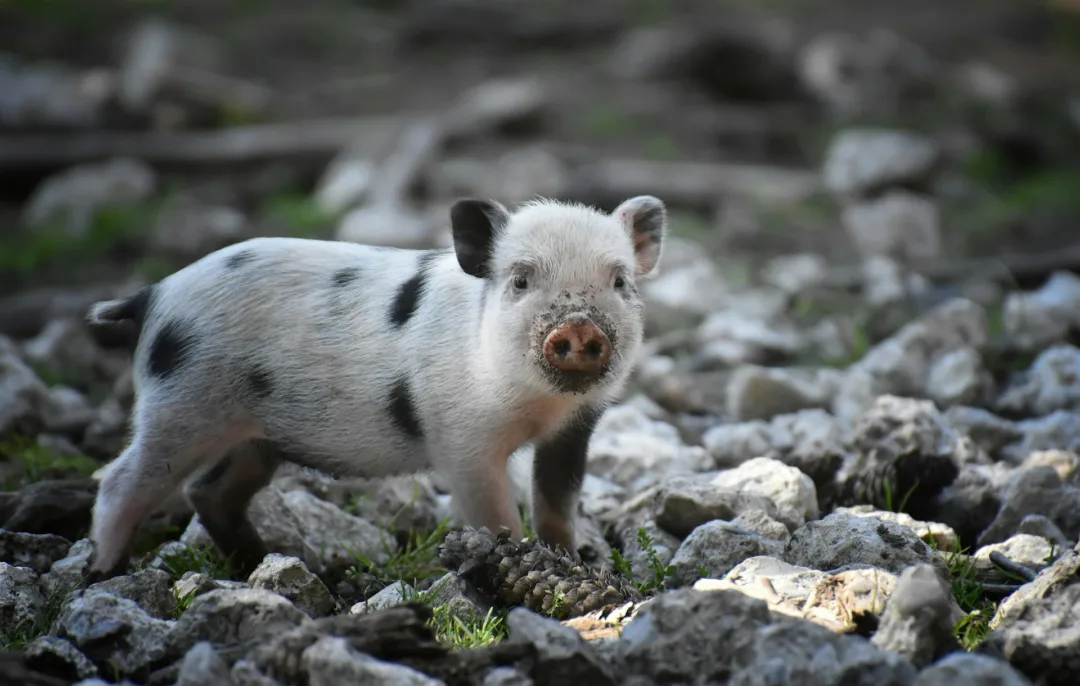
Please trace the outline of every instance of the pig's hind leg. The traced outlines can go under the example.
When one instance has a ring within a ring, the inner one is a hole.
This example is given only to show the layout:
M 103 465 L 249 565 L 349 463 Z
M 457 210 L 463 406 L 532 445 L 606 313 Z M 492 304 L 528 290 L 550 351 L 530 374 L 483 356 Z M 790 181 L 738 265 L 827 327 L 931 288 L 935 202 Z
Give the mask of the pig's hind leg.
M 117 459 L 108 466 L 101 480 L 94 508 L 91 535 L 95 548 L 87 580 L 106 578 L 125 572 L 132 538 L 145 519 L 159 506 L 195 471 L 220 459 L 232 446 L 251 438 L 254 433 L 250 421 L 226 421 L 225 416 L 207 412 L 212 403 L 201 403 L 198 407 L 173 399 L 164 402 L 152 391 L 137 401 L 134 436 L 130 444 Z
M 197 513 L 202 524 L 221 553 L 231 559 L 234 568 L 246 577 L 256 568 L 270 551 L 253 525 L 248 514 L 249 504 L 256 493 L 269 483 L 285 456 L 274 443 L 263 439 L 256 439 L 235 447 L 217 463 L 187 483 L 185 487 L 185 494 Z

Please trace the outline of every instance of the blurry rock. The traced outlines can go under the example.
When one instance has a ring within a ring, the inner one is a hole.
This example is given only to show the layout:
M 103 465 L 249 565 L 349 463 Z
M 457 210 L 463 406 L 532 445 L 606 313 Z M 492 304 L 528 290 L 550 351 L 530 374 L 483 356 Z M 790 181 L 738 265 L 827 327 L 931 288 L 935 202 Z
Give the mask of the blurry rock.
M 886 607 L 872 641 L 877 646 L 903 656 L 921 668 L 959 647 L 954 634 L 954 625 L 964 614 L 953 598 L 950 586 L 934 567 L 925 564 L 909 567 L 903 571 Z
M 43 416 L 48 407 L 48 389 L 31 369 L 15 354 L 14 350 L 6 350 L 0 345 L 0 440 L 12 434 L 36 435 L 44 423 Z
M 34 127 L 87 129 L 102 123 L 105 108 L 114 95 L 116 85 L 113 78 L 104 70 L 78 71 L 53 63 L 22 63 L 12 56 L 0 54 L 0 126 L 14 128 L 29 128 Z
M 312 620 L 280 595 L 266 590 L 244 589 L 233 590 L 223 589 L 204 594 L 195 598 L 177 621 L 168 638 L 167 655 L 182 656 L 199 641 L 208 641 L 216 648 L 239 646 L 254 646 Z
M 76 540 L 87 532 L 94 502 L 97 492 L 97 482 L 92 479 L 50 479 L 29 484 L 19 490 L 13 512 L 5 522 L 0 517 L 0 525 L 11 531 L 39 534 L 54 534 L 70 540 Z
M 666 568 L 681 545 L 682 538 L 660 528 L 655 520 L 649 518 L 639 527 L 629 527 L 619 533 L 620 545 L 623 557 L 631 564 L 631 569 L 636 579 L 651 579 L 655 571 L 649 566 L 653 557 Z M 646 550 L 641 544 L 641 535 L 642 531 L 648 538 L 650 550 Z
M 849 206 L 843 211 L 842 222 L 849 237 L 863 257 L 882 255 L 908 260 L 930 259 L 940 257 L 942 249 L 939 214 L 936 204 L 926 197 L 901 190 L 893 190 L 880 197 Z
M 485 193 L 511 206 L 516 205 L 537 197 L 553 198 L 563 196 L 568 189 L 569 183 L 568 172 L 561 160 L 549 152 L 539 147 L 516 147 L 501 156 L 494 164 L 489 166 L 489 179 L 484 189 Z
M 350 211 L 340 220 L 336 235 L 337 240 L 367 244 L 414 249 L 431 247 L 433 239 L 433 227 L 426 216 L 396 202 L 386 202 L 359 207 Z
M 11 565 L 5 562 L 0 562 L 0 625 L 13 632 L 22 631 L 31 632 L 45 606 L 45 600 L 41 592 L 38 576 L 32 569 Z
M 833 513 L 820 520 L 810 522 L 794 532 L 783 554 L 784 561 L 794 565 L 825 571 L 834 570 L 851 565 L 867 565 L 895 573 L 899 573 L 908 566 L 936 561 L 932 549 L 907 527 L 887 521 L 838 513 Z
M 948 655 L 923 670 L 914 682 L 912 686 L 1033 686 L 1032 682 L 1018 672 L 1007 662 L 985 655 L 958 651 Z
M 192 198 L 181 198 L 167 204 L 158 216 L 150 235 L 150 247 L 172 256 L 190 261 L 233 243 L 242 237 L 246 220 L 241 212 L 231 207 L 206 205 Z
M 1001 449 L 1002 456 L 1011 463 L 1019 464 L 1034 452 L 1048 450 L 1065 450 L 1073 452 L 1080 452 L 1080 412 L 1072 412 L 1058 410 L 1041 417 L 1016 422 L 1015 426 L 1022 436 L 1020 440 Z
M 587 467 L 590 473 L 602 475 L 619 485 L 630 487 L 644 477 L 646 481 L 656 483 L 671 475 L 692 473 L 704 470 L 710 461 L 703 447 L 683 445 L 676 428 L 666 423 L 651 420 L 638 409 L 626 406 L 616 406 L 608 409 L 598 423 L 590 443 Z
M 266 589 L 282 595 L 311 617 L 318 617 L 329 613 L 335 608 L 335 602 L 329 591 L 320 579 L 310 572 L 298 558 L 270 553 L 249 577 L 248 582 L 252 589 Z
M 713 520 L 697 527 L 688 535 L 671 560 L 674 571 L 672 578 L 665 583 L 672 588 L 690 585 L 703 576 L 721 577 L 741 562 L 751 557 L 762 556 L 779 557 L 785 548 L 779 541 L 744 530 L 733 524 L 722 520 Z
M 743 494 L 763 496 L 775 505 L 775 511 L 768 514 L 793 529 L 819 516 L 816 490 L 812 480 L 796 468 L 767 457 L 758 457 L 747 461 L 732 469 L 722 471 L 710 481 L 713 486 Z
M 838 508 L 833 512 L 894 522 L 914 531 L 921 539 L 936 550 L 945 551 L 952 551 L 957 550 L 959 541 L 955 532 L 947 525 L 935 522 L 920 522 L 904 512 L 895 512 L 879 510 L 869 505 L 858 505 L 860 506 Z
M 1080 277 L 1070 272 L 1059 271 L 1054 273 L 1039 290 L 1028 293 L 1013 292 L 1007 296 L 1003 308 L 1003 325 L 1006 333 L 1013 343 L 1025 349 L 1037 349 L 1063 340 L 1071 327 L 1080 329 Z
M 840 196 L 861 195 L 886 186 L 913 184 L 928 178 L 940 156 L 940 150 L 934 141 L 912 132 L 881 129 L 862 128 L 843 130 L 832 142 L 826 153 L 822 172 L 825 184 L 830 192 Z
M 391 531 L 403 533 L 434 530 L 440 522 L 436 515 L 437 493 L 432 481 L 427 474 L 391 477 L 370 482 L 362 486 L 356 484 L 340 494 L 332 494 L 329 500 L 340 507 L 350 505 L 350 512 L 358 517 Z M 362 498 L 353 497 L 361 487 Z
M 1022 519 L 1020 524 L 1017 528 L 1017 535 L 1028 535 L 1047 540 L 1059 549 L 1066 549 L 1074 543 L 1066 538 L 1057 525 L 1047 517 L 1040 515 L 1027 515 Z
M 381 660 L 353 649 L 344 637 L 325 636 L 303 651 L 302 662 L 307 675 L 306 683 L 310 686 L 333 686 L 344 683 L 369 684 L 373 686 L 437 686 L 443 683 L 407 666 Z
M 1044 537 L 1027 534 L 1019 533 L 1000 543 L 996 543 L 981 547 L 977 550 L 973 557 L 978 560 L 990 561 L 990 553 L 999 552 L 1011 561 L 1019 563 L 1035 569 L 1040 569 L 1051 564 L 1062 551 Z
M 45 179 L 35 190 L 24 210 L 22 218 L 27 225 L 36 226 L 49 222 L 59 222 L 69 235 L 80 235 L 88 231 L 98 210 L 107 207 L 130 207 L 148 199 L 157 189 L 157 175 L 147 164 L 131 158 L 122 157 L 100 162 L 92 162 L 76 165 Z
M 229 671 L 229 667 L 209 642 L 199 641 L 186 654 L 181 662 L 175 686 L 201 686 L 205 684 L 220 684 L 224 686 L 229 686 L 232 682 Z
M 1012 415 L 1033 416 L 1047 415 L 1057 410 L 1080 410 L 1080 349 L 1070 345 L 1056 345 L 1042 352 L 1025 372 L 1015 375 L 1011 384 L 1004 389 L 996 404 L 997 411 Z
M 1075 484 L 1080 476 L 1080 454 L 1065 450 L 1044 450 L 1030 453 L 1021 464 L 1021 468 L 1049 467 L 1055 470 L 1063 482 Z
M 28 644 L 25 649 L 26 664 L 37 671 L 72 681 L 94 677 L 99 673 L 97 667 L 69 641 L 49 635 L 45 635 L 38 638 Z
M 960 405 L 953 405 L 946 411 L 945 416 L 949 423 L 959 431 L 968 435 L 980 447 L 992 456 L 996 456 L 997 452 L 1003 447 L 1019 439 L 1022 434 L 1012 422 L 996 415 L 980 407 L 972 407 Z
M 96 664 L 109 666 L 117 675 L 129 675 L 145 669 L 165 655 L 165 640 L 174 623 L 152 617 L 131 600 L 100 591 L 70 594 L 63 605 L 55 626 L 59 637 L 68 639 Z
M 1080 487 L 1063 484 L 1057 472 L 1048 466 L 1018 470 L 1003 494 L 1000 508 L 994 520 L 979 537 L 977 542 L 980 547 L 1006 540 L 1016 533 L 1024 517 L 1033 514 L 1041 514 L 1052 520 L 1070 540 L 1076 540 L 1080 533 Z
M 29 568 L 40 574 L 46 573 L 56 560 L 62 559 L 71 547 L 71 543 L 66 539 L 50 534 L 34 534 L 13 532 L 0 527 L 0 562 L 5 562 L 15 566 Z
M 698 328 L 696 334 L 700 347 L 696 356 L 696 366 L 700 369 L 735 366 L 740 363 L 763 363 L 770 359 L 794 357 L 803 349 L 806 343 L 803 333 L 781 315 L 760 309 L 760 300 L 755 298 L 745 305 L 725 308 L 708 315 Z
M 790 532 L 784 524 L 770 516 L 763 510 L 752 509 L 741 511 L 737 517 L 731 520 L 731 524 L 749 532 L 778 541 L 785 544 L 790 540 Z
M 986 465 L 969 463 L 962 466 L 956 479 L 938 497 L 932 510 L 933 518 L 951 527 L 962 542 L 975 541 L 981 532 L 994 520 L 1000 507 L 1002 497 L 1013 470 L 1005 464 Z
M 333 159 L 317 183 L 313 197 L 317 206 L 324 211 L 335 214 L 351 208 L 362 200 L 373 185 L 373 177 L 376 172 L 376 166 L 369 158 L 358 151 L 346 150 Z
M 847 450 L 844 444 L 843 433 L 832 416 L 823 410 L 805 410 L 795 413 L 776 416 L 769 422 L 757 421 L 719 425 L 705 432 L 702 441 L 719 468 L 733 467 L 755 457 L 766 456 L 797 468 L 819 485 L 830 481 L 840 467 Z
M 743 365 L 735 370 L 727 387 L 727 407 L 729 416 L 738 422 L 759 419 L 768 420 L 778 415 L 791 414 L 805 409 L 824 408 L 829 406 L 841 375 L 839 371 L 828 369 L 811 371 L 792 368 L 772 368 L 755 365 Z
M 551 97 L 548 91 L 549 86 L 538 78 L 493 78 L 482 82 L 465 93 L 451 113 L 451 121 L 446 124 L 459 135 L 485 134 L 495 130 L 535 130 L 547 112 Z
M 522 642 L 532 645 L 537 653 L 528 675 L 537 683 L 570 683 L 615 684 L 610 669 L 593 651 L 588 643 L 574 629 L 564 626 L 557 621 L 540 615 L 524 607 L 516 607 L 507 614 L 508 642 Z
M 981 403 L 992 394 L 994 381 L 992 377 L 983 365 L 981 354 L 973 347 L 963 347 L 944 354 L 936 360 L 930 369 L 926 387 L 927 396 L 943 409 L 956 405 Z
M 981 306 L 964 299 L 952 299 L 932 309 L 868 351 L 865 356 L 849 368 L 834 401 L 834 414 L 848 421 L 873 405 L 879 396 L 887 394 L 914 397 L 925 397 L 931 369 L 944 354 L 966 347 L 980 348 L 986 343 L 988 335 L 986 312 Z
M 350 614 L 362 614 L 375 611 L 402 604 L 416 592 L 412 586 L 403 582 L 398 582 L 387 586 L 364 601 L 357 603 L 351 607 Z
M 922 295 L 929 290 L 929 282 L 922 276 L 904 267 L 893 258 L 885 255 L 870 255 L 862 264 L 863 286 L 863 296 L 867 303 L 879 309 L 896 302 Z
M 983 652 L 1006 659 L 1017 669 L 1036 683 L 1057 686 L 1066 686 L 1075 680 L 1075 665 L 1080 653 L 1080 585 L 1076 583 L 1080 572 L 1080 553 L 1073 549 L 1061 556 L 1053 565 L 1041 571 L 1035 581 L 1024 585 L 1001 603 L 990 625 L 991 631 L 983 648 Z
M 762 276 L 765 282 L 776 287 L 785 292 L 795 294 L 817 285 L 823 281 L 827 274 L 828 265 L 824 258 L 818 255 L 810 253 L 780 256 L 771 259 L 765 266 Z
M 906 96 L 923 90 L 934 78 L 937 70 L 934 63 L 925 51 L 891 30 L 876 28 L 860 36 L 842 32 L 823 33 L 808 42 L 802 49 L 799 56 L 798 72 L 805 87 L 842 119 L 875 113 L 896 114 Z
M 666 531 L 679 538 L 683 538 L 700 525 L 716 519 L 729 521 L 745 510 L 761 510 L 774 517 L 777 513 L 777 507 L 767 496 L 754 493 L 742 493 L 734 487 L 724 487 L 701 478 L 687 477 L 676 477 L 668 480 L 656 495 L 656 523 Z
M 665 267 L 657 275 L 640 285 L 643 300 L 646 304 L 646 333 L 650 336 L 681 328 L 689 328 L 697 325 L 703 317 L 720 308 L 726 301 L 730 288 L 713 261 L 709 259 L 703 247 L 695 242 L 677 237 L 665 239 L 663 259 Z
M 45 430 L 53 433 L 38 435 L 38 443 L 49 450 L 69 456 L 81 455 L 80 451 L 63 437 L 66 436 L 74 438 L 82 435 L 97 416 L 97 412 L 83 394 L 76 390 L 67 386 L 53 386 L 48 391 L 49 401 L 44 416 Z M 62 448 L 57 439 L 62 440 L 66 443 Z
M 77 587 L 82 581 L 85 573 L 89 567 L 93 549 L 92 541 L 88 538 L 84 538 L 75 542 L 67 551 L 66 555 L 55 561 L 41 579 L 43 587 L 47 595 L 64 594 Z
M 213 70 L 220 66 L 221 51 L 208 37 L 155 18 L 140 21 L 128 37 L 120 69 L 119 100 L 124 107 L 133 112 L 145 112 L 161 95 L 172 94 L 170 87 L 174 85 L 178 71 L 185 68 L 192 69 Z

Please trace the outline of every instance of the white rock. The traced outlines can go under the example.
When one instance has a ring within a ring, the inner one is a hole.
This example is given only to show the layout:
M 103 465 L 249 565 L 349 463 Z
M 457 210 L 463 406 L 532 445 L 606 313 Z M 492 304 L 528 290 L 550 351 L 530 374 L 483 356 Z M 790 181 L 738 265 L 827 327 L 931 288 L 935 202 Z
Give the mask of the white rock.
M 842 212 L 842 222 L 849 237 L 864 257 L 883 255 L 906 259 L 924 259 L 940 257 L 942 249 L 939 214 L 936 204 L 928 198 L 904 190 L 893 190 L 881 197 L 849 206 Z
M 666 423 L 652 420 L 635 407 L 617 406 L 608 409 L 598 423 L 589 446 L 588 469 L 591 473 L 603 476 L 622 486 L 629 486 L 642 477 L 657 483 L 670 475 L 692 473 L 706 470 L 711 461 L 703 447 L 684 445 L 675 426 Z
M 778 519 L 792 528 L 802 526 L 806 521 L 818 518 L 819 514 L 816 489 L 813 481 L 808 476 L 797 469 L 771 458 L 759 457 L 744 462 L 736 468 L 720 472 L 710 483 L 715 486 L 746 494 L 762 495 L 772 501 L 777 507 Z
M 101 162 L 79 164 L 49 177 L 38 186 L 24 209 L 22 220 L 29 225 L 37 225 L 54 220 L 60 220 L 70 233 L 79 234 L 88 230 L 96 211 L 106 206 L 129 206 L 145 200 L 151 196 L 157 187 L 157 177 L 152 168 L 138 160 L 120 157 Z
M 857 194 L 873 188 L 916 181 L 924 178 L 932 169 L 941 153 L 935 142 L 919 134 L 913 132 L 869 128 L 843 130 L 832 142 L 826 153 L 822 171 L 825 185 L 833 193 L 839 195 Z
M 1014 343 L 1028 349 L 1037 349 L 1064 339 L 1070 327 L 1080 327 L 1080 277 L 1070 272 L 1054 272 L 1040 290 L 1028 293 L 1010 293 L 1003 304 L 1003 328 Z

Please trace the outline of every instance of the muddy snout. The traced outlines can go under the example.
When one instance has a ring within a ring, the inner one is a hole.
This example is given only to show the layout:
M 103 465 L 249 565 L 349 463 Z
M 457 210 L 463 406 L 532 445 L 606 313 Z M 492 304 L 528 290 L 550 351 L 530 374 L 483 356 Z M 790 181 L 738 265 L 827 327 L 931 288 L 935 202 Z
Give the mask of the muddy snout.
M 593 322 L 587 318 L 576 318 L 564 322 L 551 331 L 544 340 L 543 351 L 546 362 L 557 371 L 580 374 L 595 374 L 603 370 L 612 357 L 612 345 L 607 335 Z

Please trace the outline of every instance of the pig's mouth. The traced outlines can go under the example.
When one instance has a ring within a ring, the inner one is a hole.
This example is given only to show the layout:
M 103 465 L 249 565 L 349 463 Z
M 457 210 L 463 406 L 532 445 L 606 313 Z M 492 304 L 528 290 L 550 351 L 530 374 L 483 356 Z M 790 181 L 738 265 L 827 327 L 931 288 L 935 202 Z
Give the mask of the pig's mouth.
M 594 308 L 555 311 L 553 308 L 541 315 L 539 324 L 534 335 L 534 346 L 538 353 L 537 362 L 542 374 L 546 380 L 557 392 L 576 394 L 584 393 L 602 383 L 610 374 L 617 356 L 615 329 L 608 318 Z

